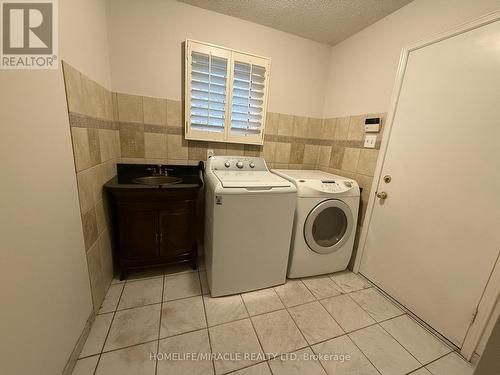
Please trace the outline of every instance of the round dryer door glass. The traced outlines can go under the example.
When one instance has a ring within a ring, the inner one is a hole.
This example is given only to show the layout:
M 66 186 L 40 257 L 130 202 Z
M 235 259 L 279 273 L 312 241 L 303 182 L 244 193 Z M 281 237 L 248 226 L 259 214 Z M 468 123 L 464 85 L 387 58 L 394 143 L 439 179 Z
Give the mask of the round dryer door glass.
M 352 232 L 353 224 L 352 214 L 348 205 L 341 201 L 337 200 L 327 200 L 320 203 L 312 209 L 307 218 L 304 225 L 304 235 L 307 245 L 314 251 L 318 253 L 324 254 L 333 252 L 339 249 L 347 240 Z

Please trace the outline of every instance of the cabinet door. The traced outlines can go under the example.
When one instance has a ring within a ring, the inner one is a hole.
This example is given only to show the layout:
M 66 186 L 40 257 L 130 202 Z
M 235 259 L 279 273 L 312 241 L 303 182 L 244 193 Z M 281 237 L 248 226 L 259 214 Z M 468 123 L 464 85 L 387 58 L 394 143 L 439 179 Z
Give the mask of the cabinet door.
M 172 206 L 165 210 L 160 211 L 159 216 L 160 244 L 160 253 L 162 257 L 168 257 L 183 254 L 192 251 L 195 243 L 196 209 L 195 201 L 172 202 Z
M 157 217 L 158 211 L 140 209 L 137 207 L 132 206 L 130 207 L 124 207 L 120 208 L 120 216 L 119 220 L 120 230 L 120 247 L 122 251 L 122 258 L 129 260 L 146 260 L 158 258 L 159 254 L 159 242 Z

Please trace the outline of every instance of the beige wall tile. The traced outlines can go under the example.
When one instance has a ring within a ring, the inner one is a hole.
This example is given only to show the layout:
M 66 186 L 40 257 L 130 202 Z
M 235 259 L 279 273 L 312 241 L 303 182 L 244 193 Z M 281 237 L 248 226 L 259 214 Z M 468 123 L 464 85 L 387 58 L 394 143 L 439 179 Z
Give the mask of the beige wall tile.
M 167 103 L 166 99 L 157 98 L 149 97 L 143 97 L 143 105 L 144 119 L 144 123 L 148 124 L 163 125 L 167 125 Z
M 82 215 L 82 225 L 84 237 L 84 241 L 86 250 L 90 249 L 93 244 L 97 241 L 98 236 L 97 221 L 95 211 L 93 207 L 91 209 Z
M 335 170 L 330 173 L 332 173 L 343 177 L 348 178 L 355 180 L 356 176 L 356 174 L 355 173 L 343 170 L 339 170 L 335 169 Z
M 256 157 L 260 157 L 262 149 L 262 146 L 256 145 L 244 145 L 244 154 L 245 156 Z
M 106 120 L 113 121 L 115 120 L 114 114 L 114 110 L 113 105 L 114 107 L 113 98 L 113 93 L 106 89 L 105 88 L 103 93 L 104 99 L 104 117 Z
M 244 156 L 244 145 L 242 144 L 237 144 L 231 143 L 233 144 L 227 144 L 226 154 L 229 156 Z
M 102 274 L 102 270 L 99 247 L 99 243 L 97 242 L 87 251 L 87 259 L 91 288 L 94 310 L 96 313 L 99 309 L 101 304 L 104 299 L 106 289 L 104 283 Z
M 226 143 L 218 142 L 209 142 L 207 147 L 209 148 L 207 149 L 211 149 L 214 151 L 214 155 L 217 156 L 223 156 L 227 154 L 226 151 L 227 147 Z
M 287 169 L 289 168 L 289 164 L 287 163 L 276 163 L 275 161 L 273 168 L 276 169 Z
M 291 146 L 290 153 L 289 164 L 302 164 L 303 162 L 304 156 L 305 144 L 301 143 L 292 143 Z
M 167 135 L 159 133 L 152 133 L 144 132 L 145 152 L 145 158 L 167 158 Z
M 293 134 L 293 115 L 279 114 L 278 127 L 278 135 L 288 136 L 292 136 Z
M 143 117 L 142 98 L 141 96 L 117 93 L 117 99 L 118 117 L 120 121 L 128 122 L 132 122 L 143 123 Z
M 319 149 L 320 145 L 316 145 L 306 144 L 305 146 L 303 162 L 304 164 L 315 165 L 318 161 Z
M 330 146 L 320 146 L 319 153 L 319 159 L 318 164 L 323 167 L 329 167 L 330 163 L 330 158 L 332 147 Z
M 370 176 L 373 176 L 376 165 L 379 150 L 371 149 L 362 149 L 360 155 L 357 170 L 358 173 Z
M 188 160 L 186 159 L 181 159 L 183 160 L 177 159 L 168 159 L 168 164 L 175 165 L 188 165 Z
M 119 121 L 118 108 L 118 104 L 117 93 L 113 92 L 112 93 L 112 101 L 113 119 L 115 121 Z
M 121 154 L 122 157 L 145 157 L 144 126 L 137 126 L 135 125 L 123 126 L 123 123 L 119 131 L 120 136 Z
M 116 158 L 120 157 L 120 146 L 119 131 L 117 130 L 99 129 L 99 135 L 100 149 L 101 161 L 104 162 Z
M 358 116 L 351 116 L 350 119 L 349 123 L 348 140 L 363 140 L 365 132 L 364 131 L 364 123 L 365 117 L 364 115 L 360 115 Z
M 345 148 L 342 162 L 342 166 L 341 169 L 345 171 L 354 172 L 356 172 L 360 153 L 360 149 L 358 148 Z
M 333 137 L 337 140 L 347 140 L 349 129 L 349 122 L 350 118 L 348 117 L 342 117 L 336 119 L 335 132 L 335 137 Z
M 303 169 L 303 164 L 299 163 L 295 164 L 295 163 L 291 164 L 288 164 L 288 168 L 291 169 L 299 170 Z
M 275 162 L 275 163 L 288 164 L 290 156 L 291 147 L 291 143 L 277 142 L 276 141 Z
M 325 140 L 333 140 L 335 136 L 335 132 L 336 118 L 330 118 L 328 119 L 324 119 L 322 123 L 321 138 Z
M 180 101 L 172 100 L 168 100 L 167 98 L 167 125 L 170 126 L 182 127 L 183 126 L 182 119 L 182 105 Z
M 319 139 L 321 138 L 322 126 L 322 120 L 318 118 L 309 118 L 307 128 L 308 126 L 306 137 L 315 139 Z
M 112 255 L 112 250 L 110 237 L 108 229 L 99 236 L 98 240 L 100 256 L 101 269 L 101 273 L 105 290 L 109 287 L 114 275 Z
M 182 135 L 172 135 L 168 134 L 167 137 L 167 151 L 168 159 L 183 160 L 188 160 L 188 145 L 187 141 L 183 139 Z
M 85 114 L 92 117 L 104 119 L 106 112 L 105 113 L 104 95 L 105 89 L 94 81 L 87 77 L 82 74 L 81 77 L 82 83 L 83 103 L 84 101 Z
M 203 160 L 204 162 L 207 158 L 207 144 L 206 142 L 196 141 L 188 141 L 188 160 L 197 161 Z
M 106 230 L 108 225 L 107 214 L 104 204 L 103 200 L 99 200 L 95 205 L 96 222 L 97 226 L 97 230 L 100 235 L 104 230 Z
M 81 212 L 86 212 L 93 207 L 95 201 L 94 196 L 95 187 L 94 186 L 95 182 L 93 178 L 93 172 L 90 168 L 78 173 L 77 174 L 77 182 L 79 195 L 80 207 Z
M 90 155 L 91 165 L 93 166 L 98 164 L 101 163 L 100 143 L 99 134 L 99 129 L 91 128 L 88 129 L 89 145 Z
M 335 145 L 333 145 L 331 149 L 330 162 L 330 168 L 341 169 L 344 151 L 344 147 Z
M 264 142 L 262 153 L 262 157 L 265 159 L 266 163 L 274 163 L 275 158 L 276 144 L 275 142 L 271 142 L 265 141 L 267 142 Z
M 89 142 L 88 132 L 86 128 L 79 128 L 73 127 L 71 129 L 73 149 L 76 171 L 80 171 L 89 168 L 91 165 L 90 151 Z
M 294 137 L 299 137 L 303 138 L 308 136 L 308 119 L 307 117 L 297 116 L 293 116 L 293 133 L 292 133 Z
M 269 112 L 268 111 L 266 115 L 265 134 L 267 134 L 276 135 L 278 131 L 278 127 L 279 115 L 278 113 Z
M 103 185 L 108 179 L 108 170 L 109 162 L 105 163 L 99 164 L 89 169 L 90 177 L 92 180 L 92 184 L 93 190 L 92 194 L 93 198 L 93 207 L 97 201 L 103 199 Z
M 63 67 L 66 92 L 68 108 L 69 112 L 84 114 L 83 92 L 80 72 L 75 69 L 67 63 L 63 61 Z

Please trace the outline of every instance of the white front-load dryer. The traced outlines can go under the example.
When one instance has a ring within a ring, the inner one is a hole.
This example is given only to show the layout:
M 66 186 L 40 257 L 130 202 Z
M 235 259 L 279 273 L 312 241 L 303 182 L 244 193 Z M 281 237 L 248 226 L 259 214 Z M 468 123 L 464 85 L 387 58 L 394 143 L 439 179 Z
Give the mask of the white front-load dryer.
M 292 278 L 304 277 L 341 271 L 346 269 L 351 257 L 356 233 L 359 206 L 360 192 L 358 184 L 354 180 L 320 171 L 314 170 L 273 170 L 273 172 L 293 182 L 297 188 L 297 199 L 287 277 Z

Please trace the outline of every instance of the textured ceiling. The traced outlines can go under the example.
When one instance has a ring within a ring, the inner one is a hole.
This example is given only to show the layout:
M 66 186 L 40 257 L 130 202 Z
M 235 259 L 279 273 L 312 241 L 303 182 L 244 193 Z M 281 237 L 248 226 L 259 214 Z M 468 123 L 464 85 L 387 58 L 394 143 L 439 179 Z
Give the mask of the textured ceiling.
M 334 45 L 412 1 L 413 0 L 178 0 L 184 3 L 232 16 L 270 27 L 306 38 L 330 45 Z

